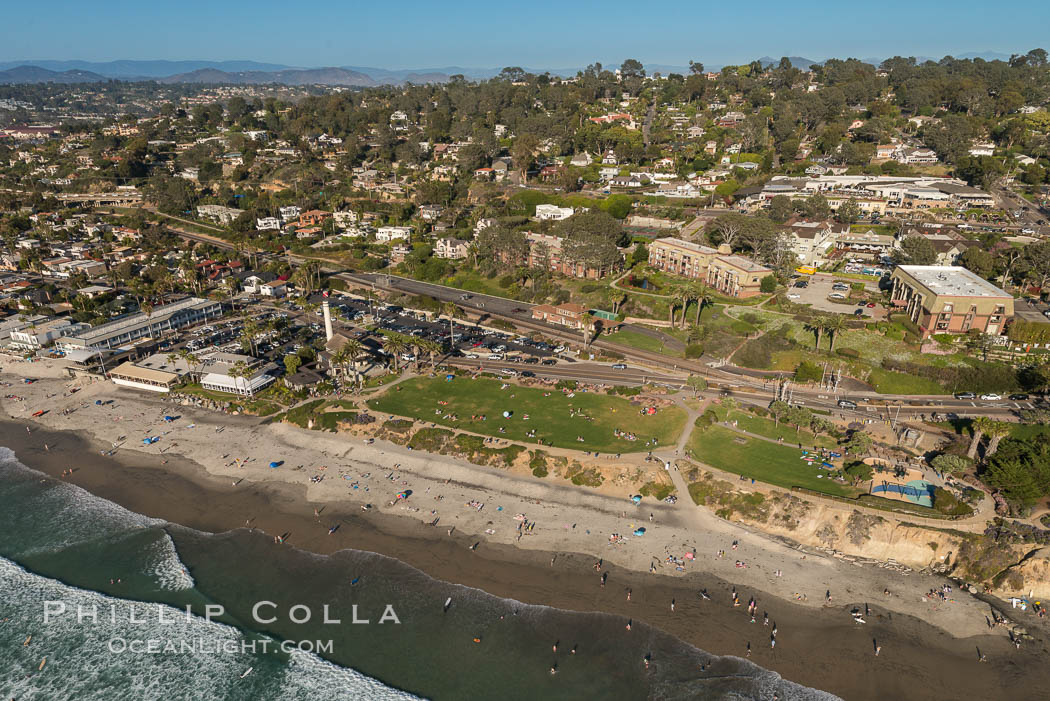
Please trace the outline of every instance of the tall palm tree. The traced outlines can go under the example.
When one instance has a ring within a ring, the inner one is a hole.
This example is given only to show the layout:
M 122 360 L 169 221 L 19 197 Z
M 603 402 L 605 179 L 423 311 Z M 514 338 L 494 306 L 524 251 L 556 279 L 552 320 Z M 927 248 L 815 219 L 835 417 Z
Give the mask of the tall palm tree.
M 421 349 L 428 354 L 432 371 L 434 370 L 436 364 L 435 359 L 436 355 L 444 350 L 443 346 L 440 342 L 427 339 L 421 341 Z
M 1002 439 L 1010 434 L 1012 426 L 1009 423 L 1001 421 L 993 421 L 986 431 L 987 435 L 991 438 L 985 457 L 989 457 L 997 451 L 999 444 Z
M 827 324 L 827 320 L 821 316 L 812 319 L 804 324 L 804 329 L 814 333 L 816 341 L 815 348 L 819 348 L 820 342 Z
M 365 348 L 358 339 L 348 339 L 340 350 L 344 357 L 343 363 L 345 368 L 348 367 L 352 368 L 354 378 L 355 386 L 359 391 L 361 382 L 361 375 L 358 369 L 358 362 Z
M 825 320 L 825 326 L 824 330 L 829 334 L 829 350 L 834 352 L 834 345 L 839 333 L 846 330 L 846 321 L 842 316 L 837 314 Z
M 448 317 L 450 328 L 450 343 L 455 344 L 454 325 L 454 320 L 459 312 L 459 308 L 452 302 L 447 302 L 442 305 L 441 310 L 442 314 Z
M 394 366 L 396 374 L 400 372 L 400 366 L 401 354 L 407 349 L 408 345 L 403 336 L 399 334 L 392 334 L 385 337 L 382 343 L 384 350 L 390 354 L 394 361 Z
M 972 439 L 966 455 L 971 459 L 975 458 L 979 444 L 985 434 L 992 432 L 994 421 L 984 416 L 974 419 L 971 426 L 973 433 Z
M 696 314 L 694 324 L 699 325 L 702 312 L 705 307 L 710 304 L 711 298 L 709 289 L 704 281 L 700 280 L 694 280 L 689 284 L 693 294 L 693 298 L 696 302 Z

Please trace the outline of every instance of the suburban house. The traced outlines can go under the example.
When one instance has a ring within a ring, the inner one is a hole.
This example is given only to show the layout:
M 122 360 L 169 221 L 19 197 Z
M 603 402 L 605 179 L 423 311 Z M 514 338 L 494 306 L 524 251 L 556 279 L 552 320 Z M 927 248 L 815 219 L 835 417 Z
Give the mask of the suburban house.
M 972 329 L 977 329 L 990 335 L 1000 335 L 1014 314 L 1014 300 L 1013 296 L 965 268 L 956 266 L 921 266 L 903 265 L 895 268 L 892 274 L 891 306 L 906 312 L 911 320 L 920 327 L 924 338 L 936 333 L 966 333 Z
M 849 225 L 836 225 L 830 221 L 817 221 L 795 220 L 787 222 L 785 230 L 791 249 L 795 254 L 800 264 L 807 265 L 819 266 L 826 262 L 825 256 L 828 251 L 834 248 L 838 235 L 849 234 Z
M 559 207 L 555 205 L 547 204 L 537 204 L 536 209 L 535 220 L 544 221 L 550 220 L 554 221 L 567 219 L 575 213 L 573 207 Z
M 434 255 L 439 258 L 454 260 L 465 259 L 469 254 L 469 242 L 451 237 L 438 238 L 434 247 Z
M 10 332 L 10 347 L 20 350 L 35 351 L 48 346 L 62 336 L 76 333 L 82 330 L 89 328 L 88 324 L 76 322 L 68 318 L 59 318 L 50 320 L 40 324 L 29 324 L 21 328 Z
M 377 242 L 388 242 L 397 239 L 409 239 L 413 228 L 405 226 L 386 226 L 377 228 L 376 235 Z

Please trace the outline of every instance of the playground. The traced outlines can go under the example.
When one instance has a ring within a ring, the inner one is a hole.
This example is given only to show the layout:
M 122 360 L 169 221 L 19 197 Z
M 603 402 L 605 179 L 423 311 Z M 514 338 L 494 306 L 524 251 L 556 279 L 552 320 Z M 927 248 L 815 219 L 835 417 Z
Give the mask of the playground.
M 869 492 L 873 495 L 889 499 L 909 502 L 923 507 L 932 508 L 935 485 L 925 480 L 920 471 L 908 468 L 891 468 L 879 463 L 871 463 L 868 458 L 865 462 L 873 465 L 875 471 Z

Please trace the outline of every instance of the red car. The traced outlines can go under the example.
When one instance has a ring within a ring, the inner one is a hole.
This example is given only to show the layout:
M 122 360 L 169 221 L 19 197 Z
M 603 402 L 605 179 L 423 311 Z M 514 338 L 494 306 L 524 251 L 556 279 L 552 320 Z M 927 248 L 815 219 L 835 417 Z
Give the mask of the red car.
M 875 308 L 876 306 L 876 304 L 872 302 L 870 302 L 866 305 L 868 309 L 869 308 Z

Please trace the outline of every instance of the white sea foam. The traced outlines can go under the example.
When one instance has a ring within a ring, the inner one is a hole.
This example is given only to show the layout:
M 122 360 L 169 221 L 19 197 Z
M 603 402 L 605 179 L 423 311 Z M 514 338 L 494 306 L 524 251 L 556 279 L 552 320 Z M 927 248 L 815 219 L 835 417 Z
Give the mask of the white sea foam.
M 318 698 L 400 700 L 414 698 L 354 671 L 333 665 L 309 653 L 295 652 L 288 663 L 246 652 L 212 653 L 201 651 L 161 654 L 114 653 L 109 644 L 115 640 L 164 640 L 193 641 L 206 650 L 233 643 L 239 648 L 244 636 L 233 627 L 208 621 L 170 607 L 126 601 L 71 587 L 27 571 L 9 560 L 0 558 L 0 596 L 11 619 L 0 626 L 0 648 L 8 651 L 0 657 L 0 694 L 5 698 L 62 698 L 97 701 L 124 697 L 138 699 L 194 699 L 217 698 L 271 699 Z M 79 621 L 73 612 L 43 622 L 45 601 L 62 601 L 70 612 L 79 607 L 100 612 L 96 621 Z M 254 665 L 258 673 L 241 680 L 243 671 Z M 145 623 L 131 623 L 133 606 Z M 26 635 L 33 635 L 29 646 L 20 645 Z M 37 668 L 44 657 L 48 662 L 42 671 Z M 164 623 L 157 619 L 159 610 L 164 610 Z
M 154 542 L 145 555 L 145 572 L 153 577 L 157 583 L 159 588 L 171 591 L 175 591 L 194 588 L 195 583 L 188 570 L 179 558 L 174 542 L 168 534 L 164 533 L 162 538 Z

